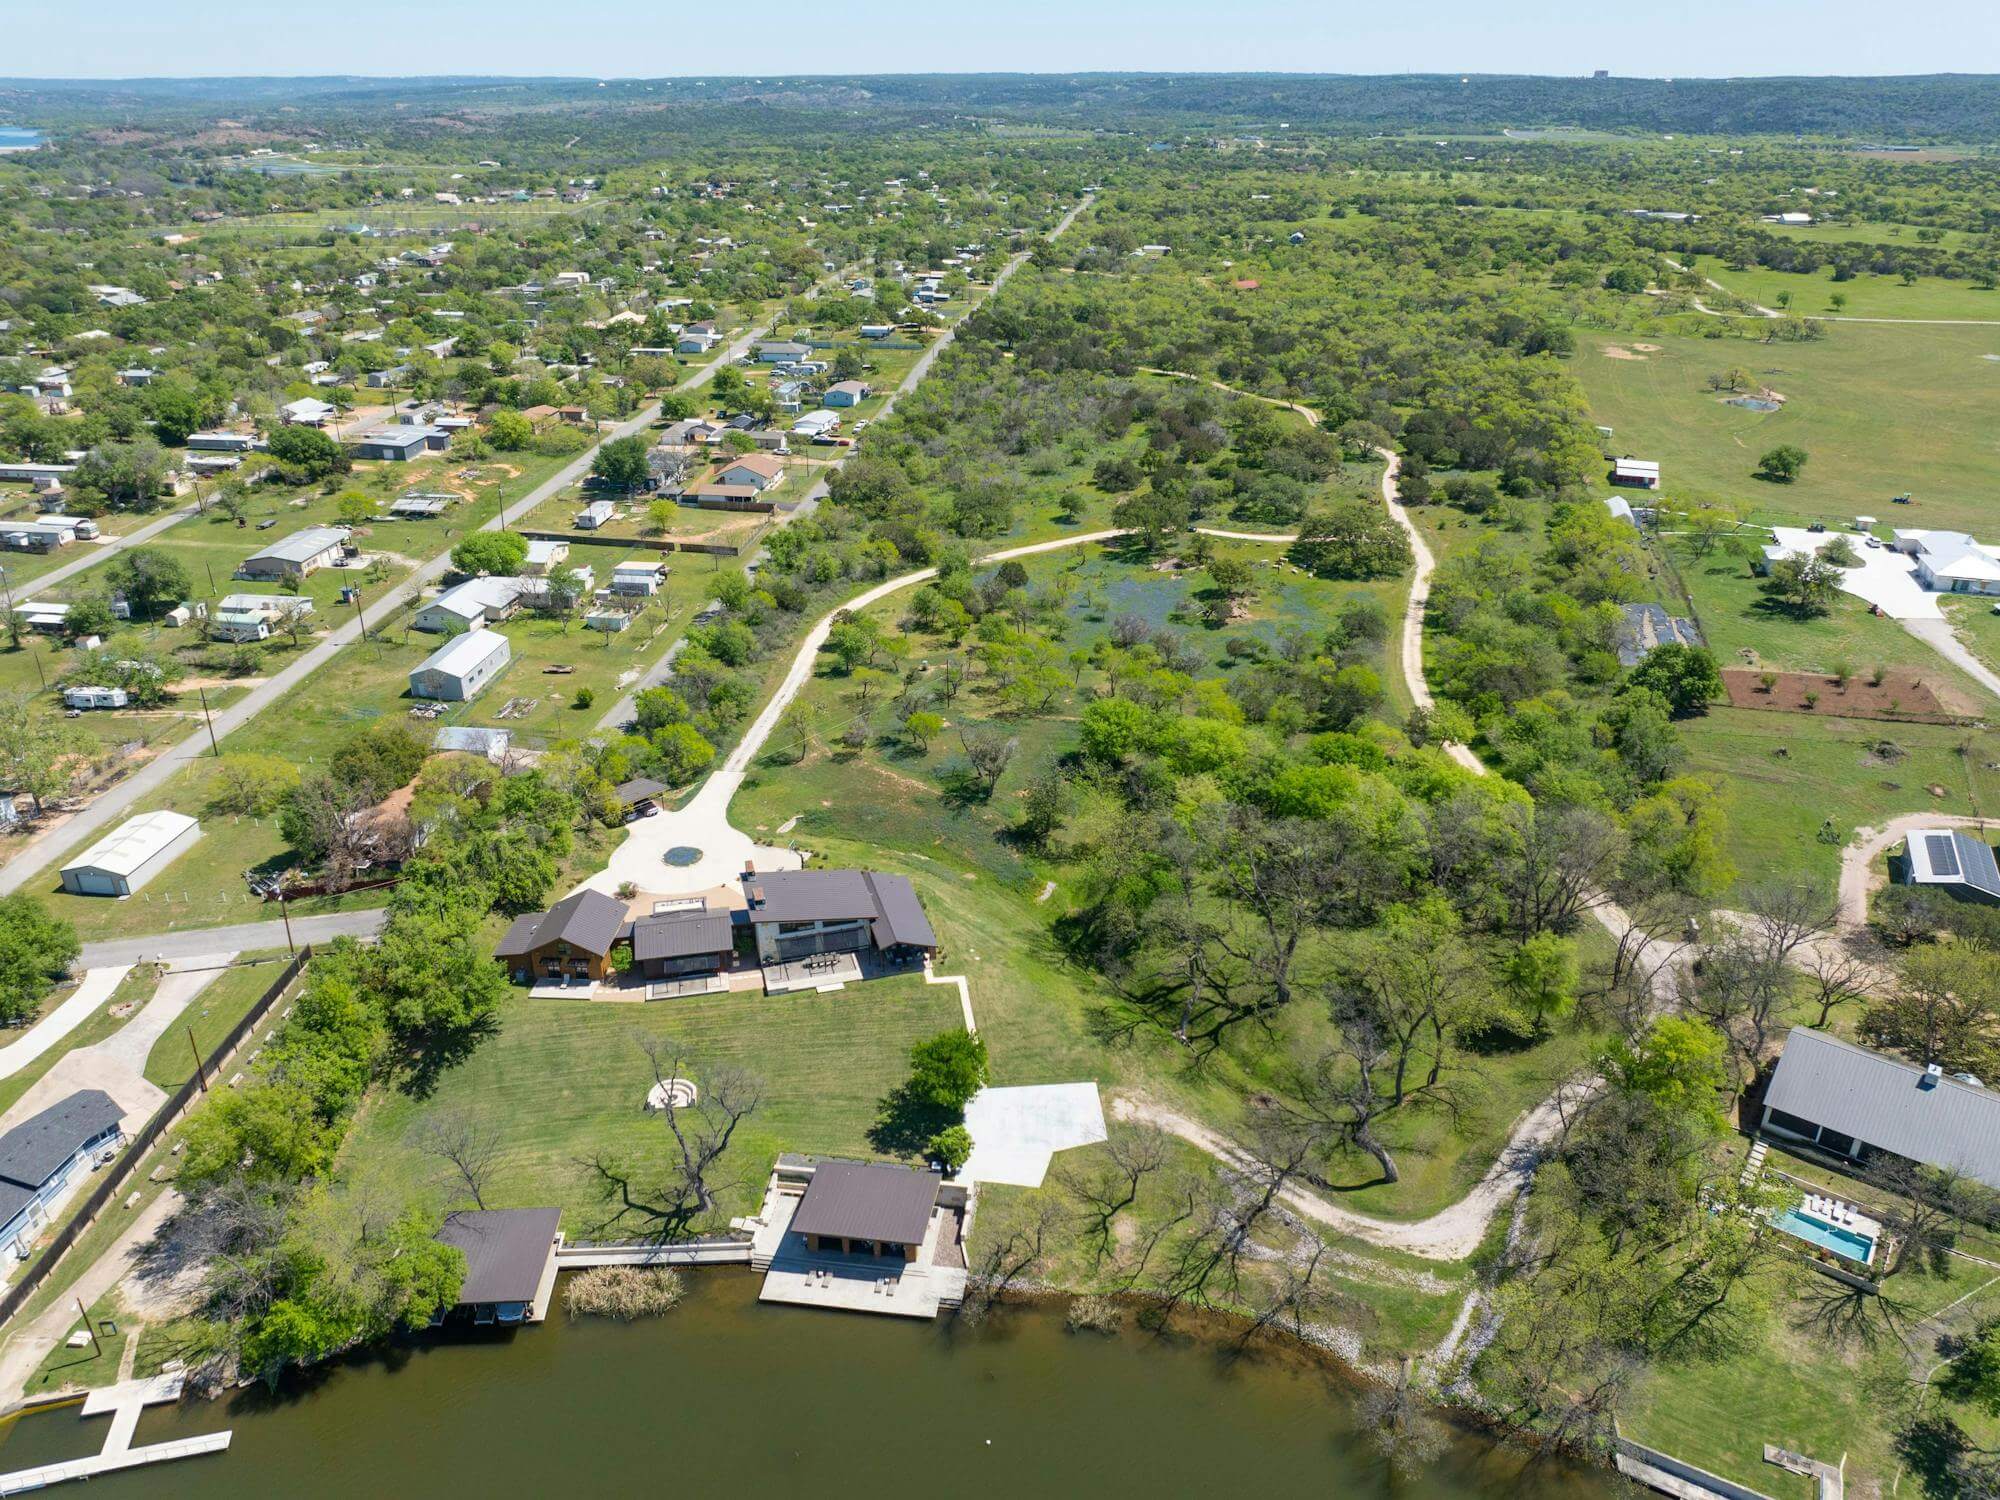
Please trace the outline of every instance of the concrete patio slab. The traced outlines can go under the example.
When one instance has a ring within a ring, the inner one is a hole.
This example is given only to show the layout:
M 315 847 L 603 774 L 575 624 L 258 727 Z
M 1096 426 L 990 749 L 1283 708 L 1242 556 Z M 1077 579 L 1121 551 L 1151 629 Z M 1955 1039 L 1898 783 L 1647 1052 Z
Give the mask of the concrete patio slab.
M 966 1126 L 973 1139 L 973 1152 L 957 1175 L 959 1180 L 1039 1188 L 1056 1152 L 1107 1140 L 1107 1127 L 1097 1084 L 1083 1083 L 982 1089 L 966 1106 Z

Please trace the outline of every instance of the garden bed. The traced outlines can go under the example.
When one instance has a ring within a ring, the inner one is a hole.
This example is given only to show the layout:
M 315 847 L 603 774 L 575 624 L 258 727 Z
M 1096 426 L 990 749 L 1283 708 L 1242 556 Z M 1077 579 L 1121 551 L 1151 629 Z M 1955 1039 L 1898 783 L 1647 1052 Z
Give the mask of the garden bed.
M 1730 704 L 1738 708 L 1844 717 L 1947 724 L 1968 717 L 1967 706 L 1928 680 L 1908 670 L 1889 670 L 1878 675 L 1872 671 L 1848 676 L 1844 686 L 1836 676 L 1824 673 L 1733 668 L 1722 673 Z

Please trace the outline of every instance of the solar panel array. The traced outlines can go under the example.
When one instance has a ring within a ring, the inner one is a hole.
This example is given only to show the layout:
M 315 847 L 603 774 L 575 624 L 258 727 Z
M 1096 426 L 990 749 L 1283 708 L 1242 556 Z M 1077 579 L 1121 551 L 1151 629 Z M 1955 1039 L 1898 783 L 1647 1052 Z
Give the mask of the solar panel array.
M 1982 840 L 1961 834 L 1954 837 L 1967 883 L 1988 896 L 2000 899 L 2000 862 L 1996 862 L 1994 849 Z
M 1949 833 L 1932 833 L 1925 838 L 1930 865 L 1934 874 L 1943 877 L 1957 877 L 1962 873 L 1953 838 Z

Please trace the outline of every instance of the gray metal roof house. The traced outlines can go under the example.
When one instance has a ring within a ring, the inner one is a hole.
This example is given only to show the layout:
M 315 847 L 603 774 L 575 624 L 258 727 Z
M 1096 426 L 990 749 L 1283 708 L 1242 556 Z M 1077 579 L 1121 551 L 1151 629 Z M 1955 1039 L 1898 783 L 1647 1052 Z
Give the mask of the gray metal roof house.
M 1957 829 L 1912 830 L 1906 837 L 1903 863 L 1897 875 L 1901 883 L 1942 887 L 1955 896 L 2000 903 L 2000 865 L 1990 844 Z
M 1959 1173 L 2000 1190 L 2000 1093 L 1981 1086 L 1967 1075 L 1951 1076 L 1848 1043 L 1824 1032 L 1798 1026 L 1791 1031 L 1764 1098 L 1761 1127 L 1777 1137 L 1802 1140 L 1859 1163 L 1888 1155 Z
M 781 963 L 816 954 L 858 951 L 869 947 L 894 956 L 936 953 L 937 938 L 910 883 L 905 877 L 860 870 L 809 870 L 743 875 L 748 920 L 755 930 L 762 962 Z
M 47 1220 L 47 1205 L 70 1181 L 78 1164 L 122 1138 L 123 1109 L 103 1091 L 92 1089 L 75 1092 L 0 1136 L 0 1242 L 24 1251 L 26 1242 Z
M 545 1314 L 556 1271 L 555 1256 L 562 1239 L 559 1229 L 560 1209 L 553 1208 L 464 1211 L 448 1215 L 435 1239 L 463 1251 L 468 1264 L 456 1306 L 471 1308 L 476 1324 L 538 1322 Z M 437 1321 L 450 1309 L 440 1309 Z
M 316 526 L 295 532 L 249 556 L 239 565 L 234 576 L 242 579 L 297 578 L 330 564 L 339 558 L 350 532 L 344 527 Z

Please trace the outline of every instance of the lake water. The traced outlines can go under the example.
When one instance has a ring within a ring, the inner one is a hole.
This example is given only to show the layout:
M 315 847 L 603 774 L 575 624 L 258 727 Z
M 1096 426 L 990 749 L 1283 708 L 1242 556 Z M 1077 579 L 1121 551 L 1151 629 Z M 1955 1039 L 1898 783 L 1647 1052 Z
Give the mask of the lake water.
M 46 138 L 40 131 L 29 128 L 0 125 L 0 151 L 18 151 L 36 148 L 45 144 Z
M 666 1493 L 1020 1497 L 1086 1494 L 1117 1500 L 1220 1493 L 1349 1500 L 1472 1500 L 1503 1496 L 1599 1500 L 1614 1493 L 1608 1475 L 1525 1464 L 1520 1453 L 1466 1435 L 1424 1476 L 1397 1481 L 1352 1422 L 1350 1386 L 1299 1352 L 1228 1361 L 1211 1345 L 1142 1334 L 1068 1335 L 1055 1311 L 1007 1309 L 978 1329 L 757 1305 L 758 1276 L 714 1269 L 689 1276 L 689 1298 L 669 1316 L 626 1326 L 593 1320 L 407 1347 L 341 1365 L 272 1398 L 261 1391 L 146 1414 L 135 1438 L 141 1444 L 231 1427 L 231 1450 L 92 1481 L 91 1500 L 296 1496 L 370 1500 L 408 1486 L 454 1495 Z M 107 1419 L 81 1420 L 72 1408 L 24 1419 L 0 1439 L 0 1470 L 96 1451 Z

